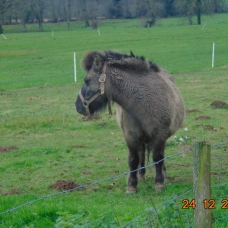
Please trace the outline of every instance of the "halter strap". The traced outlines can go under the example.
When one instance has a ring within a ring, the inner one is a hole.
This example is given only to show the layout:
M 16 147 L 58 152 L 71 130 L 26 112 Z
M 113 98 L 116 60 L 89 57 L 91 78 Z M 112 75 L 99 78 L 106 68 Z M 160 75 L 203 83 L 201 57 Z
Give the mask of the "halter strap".
M 105 74 L 107 66 L 107 65 L 106 61 L 102 70 L 102 73 L 99 78 L 100 86 L 100 91 L 99 91 L 92 97 L 88 100 L 85 100 L 81 92 L 81 89 L 79 92 L 79 96 L 82 102 L 84 107 L 85 107 L 87 115 L 90 116 L 91 114 L 89 109 L 89 105 L 100 96 L 104 94 L 105 94 L 104 91 L 106 78 L 106 74 Z M 109 115 L 111 119 L 112 114 L 111 105 L 109 99 L 108 101 L 108 105 Z

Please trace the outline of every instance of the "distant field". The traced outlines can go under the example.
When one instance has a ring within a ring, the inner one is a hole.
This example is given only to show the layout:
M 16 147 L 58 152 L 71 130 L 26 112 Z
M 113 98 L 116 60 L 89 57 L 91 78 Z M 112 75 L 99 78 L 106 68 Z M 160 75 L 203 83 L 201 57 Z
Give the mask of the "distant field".
M 228 79 L 227 75 L 228 65 L 227 60 L 228 44 L 227 40 L 228 28 L 228 13 L 203 17 L 201 26 L 195 25 L 189 26 L 185 18 L 160 19 L 154 28 L 143 28 L 141 20 L 104 20 L 99 23 L 100 36 L 96 30 L 83 28 L 83 23 L 79 22 L 71 23 L 71 31 L 66 31 L 66 24 L 44 24 L 44 32 L 40 33 L 36 32 L 38 25 L 27 25 L 28 33 L 20 33 L 21 27 L 17 25 L 3 26 L 7 40 L 0 36 L 0 188 L 0 228 L 9 227 L 52 227 L 56 224 L 63 224 L 55 227 L 68 227 L 69 220 L 81 222 L 83 227 L 120 227 L 130 222 L 127 227 L 148 227 L 148 215 L 152 220 L 153 227 L 178 227 L 193 227 L 193 210 L 182 210 L 182 199 L 193 199 L 193 193 L 188 191 L 192 189 L 192 151 L 167 159 L 166 164 L 170 180 L 162 192 L 155 192 L 153 181 L 154 173 L 153 168 L 148 169 L 146 182 L 139 182 L 139 193 L 135 195 L 125 195 L 126 180 L 125 175 L 96 184 L 97 181 L 117 176 L 128 171 L 127 161 L 128 151 L 115 119 L 110 123 L 107 111 L 101 114 L 101 118 L 85 123 L 79 114 L 75 112 L 74 102 L 78 92 L 81 87 L 85 73 L 80 66 L 80 62 L 86 51 L 110 49 L 128 53 L 132 50 L 135 55 L 142 55 L 173 73 L 175 81 L 183 96 L 188 112 L 183 126 L 177 133 L 175 138 L 171 137 L 167 143 L 166 156 L 175 154 L 190 147 L 194 140 L 205 139 L 214 144 L 227 141 L 228 123 L 227 107 L 212 108 L 211 103 L 216 100 L 228 103 Z M 227 144 L 212 147 L 212 195 L 219 202 L 227 197 L 228 186 L 227 169 L 228 162 Z M 58 180 L 70 180 L 77 184 L 85 185 L 95 183 L 92 187 L 85 190 L 52 196 L 6 214 L 1 213 L 25 203 L 59 191 L 49 188 Z M 227 216 L 226 210 L 222 210 L 219 206 L 213 211 L 214 227 L 228 227 L 227 219 L 217 219 Z M 77 83 L 74 83 L 73 52 L 77 53 Z M 215 69 L 211 67 L 212 46 L 215 42 Z M 158 207 L 157 212 L 144 215 L 146 211 Z M 180 142 L 179 138 L 184 138 L 184 143 Z M 174 198 L 184 193 L 187 195 Z M 56 221 L 60 217 L 62 221 Z
M 28 33 L 10 33 L 21 29 L 20 25 L 14 26 L 4 26 L 6 40 L 0 36 L 0 53 L 1 63 L 0 67 L 1 75 L 1 87 L 6 90 L 11 89 L 51 85 L 68 84 L 73 82 L 73 52 L 77 52 L 78 81 L 81 82 L 84 74 L 80 68 L 80 61 L 84 53 L 89 50 L 101 50 L 108 49 L 117 50 L 128 53 L 131 49 L 136 55 L 143 55 L 173 73 L 188 71 L 202 70 L 211 68 L 211 63 L 212 43 L 215 42 L 215 67 L 227 66 L 227 48 L 228 50 L 227 35 L 228 31 L 227 22 L 228 14 L 223 14 L 211 16 L 203 17 L 201 26 L 194 25 L 190 26 L 185 23 L 185 19 L 176 18 L 170 19 L 164 19 L 157 22 L 158 26 L 148 29 L 139 26 L 141 22 L 140 20 L 126 20 L 122 21 L 116 20 L 111 21 L 109 20 L 100 22 L 100 37 L 97 31 L 90 28 L 84 29 L 82 23 L 72 23 L 72 31 L 64 31 L 66 24 L 44 24 L 44 33 L 35 32 L 35 25 L 28 25 Z M 52 27 L 54 31 L 54 37 L 52 37 Z

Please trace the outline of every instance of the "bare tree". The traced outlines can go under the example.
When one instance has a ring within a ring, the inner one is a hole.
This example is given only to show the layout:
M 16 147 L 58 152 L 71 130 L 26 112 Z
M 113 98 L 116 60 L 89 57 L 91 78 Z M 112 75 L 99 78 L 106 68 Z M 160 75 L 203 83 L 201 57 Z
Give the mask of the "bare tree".
M 189 24 L 192 25 L 192 17 L 193 17 L 196 6 L 196 0 L 175 0 L 174 5 L 177 11 L 180 15 L 187 15 Z
M 68 30 L 70 30 L 70 26 L 71 14 L 71 0 L 67 0 L 67 26 Z
M 155 23 L 157 19 L 158 18 L 163 16 L 164 14 L 164 5 L 162 1 L 156 0 L 141 0 L 143 1 L 138 0 L 137 3 L 138 13 L 139 11 L 141 16 L 146 18 L 147 19 L 146 22 L 145 27 L 152 27 Z
M 65 0 L 59 0 L 58 12 L 60 21 L 65 21 L 66 19 L 66 15 L 65 4 Z
M 39 26 L 39 31 L 43 31 L 42 24 L 43 24 L 43 20 L 44 12 L 47 6 L 47 1 L 43 0 L 32 0 L 31 8 L 34 15 L 38 22 Z
M 180 15 L 187 15 L 189 24 L 192 24 L 192 18 L 195 14 L 197 17 L 197 24 L 201 24 L 201 17 L 202 13 L 222 12 L 227 10 L 228 4 L 227 0 L 92 0 L 94 1 L 88 0 L 0 0 L 0 32 L 2 32 L 2 27 L 3 21 L 11 24 L 11 21 L 21 19 L 22 27 L 22 31 L 26 32 L 26 23 L 32 19 L 32 17 L 36 19 L 39 25 L 39 31 L 43 30 L 42 25 L 44 17 L 46 17 L 56 23 L 60 20 L 67 22 L 67 29 L 70 30 L 70 23 L 73 17 L 83 19 L 86 27 L 90 26 L 90 20 L 93 29 L 97 28 L 99 20 L 97 18 L 109 17 L 110 18 L 116 17 L 117 18 L 131 18 L 138 17 L 145 18 L 145 26 L 149 27 L 153 26 L 158 18 L 176 15 L 177 12 Z
M 89 22 L 90 16 L 88 12 L 87 5 L 87 0 L 79 0 L 80 4 L 80 9 L 79 14 L 81 18 L 85 21 L 85 27 L 89 27 L 90 26 Z
M 112 19 L 113 18 L 121 18 L 123 16 L 122 7 L 121 0 L 112 0 L 112 1 L 109 8 L 109 13 Z
M 136 4 L 137 4 L 136 0 L 123 0 L 121 1 L 123 14 L 124 18 L 131 18 L 135 17 L 136 11 Z
M 164 15 L 163 15 L 164 17 L 175 16 L 176 11 L 175 13 L 174 2 L 174 0 L 162 0 L 164 7 Z
M 211 13 L 215 12 L 215 6 L 218 5 L 223 5 L 224 1 L 222 0 L 175 0 L 174 5 L 178 13 L 182 15 L 186 15 L 187 14 L 190 26 L 192 23 L 192 16 L 195 15 L 197 16 L 197 24 L 200 25 L 201 23 L 201 19 L 202 13 Z
M 59 21 L 57 20 L 61 18 L 60 14 L 61 15 L 60 11 L 61 7 L 61 1 L 59 0 L 49 0 L 49 4 L 50 18 L 53 23 L 57 23 Z
M 16 14 L 21 21 L 22 26 L 22 30 L 23 32 L 27 32 L 26 24 L 29 20 L 32 13 L 31 10 L 31 0 L 14 0 L 14 6 L 16 13 Z
M 202 4 L 201 0 L 196 0 L 196 7 L 197 21 L 198 25 L 201 25 L 201 18 L 202 8 Z
M 13 6 L 14 0 L 7 0 L 7 1 L 9 8 L 7 9 L 7 13 L 6 11 L 4 18 L 5 16 L 6 23 L 11 24 L 12 24 L 12 19 L 14 18 L 15 14 Z
M 0 0 L 0 26 L 2 29 L 2 25 L 3 23 L 4 17 L 7 12 L 11 7 L 12 5 L 12 1 L 10 0 Z
M 98 24 L 97 17 L 103 16 L 102 12 L 105 12 L 102 10 L 107 9 L 107 5 L 109 1 L 101 0 L 96 0 L 92 1 L 88 0 L 78 0 L 78 9 L 77 14 L 81 19 L 85 21 L 85 27 L 89 27 L 90 25 L 89 21 L 92 20 L 92 28 L 95 29 L 96 29 Z

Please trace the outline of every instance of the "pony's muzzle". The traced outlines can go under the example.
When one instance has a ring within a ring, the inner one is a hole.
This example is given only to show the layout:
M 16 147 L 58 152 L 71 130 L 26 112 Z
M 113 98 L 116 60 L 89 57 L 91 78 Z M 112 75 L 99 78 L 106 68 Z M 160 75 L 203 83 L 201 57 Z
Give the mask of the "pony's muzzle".
M 90 116 L 91 114 L 89 109 L 89 105 L 91 102 L 91 100 L 85 100 L 81 92 L 81 89 L 79 92 L 79 96 L 84 107 L 86 111 L 86 115 Z

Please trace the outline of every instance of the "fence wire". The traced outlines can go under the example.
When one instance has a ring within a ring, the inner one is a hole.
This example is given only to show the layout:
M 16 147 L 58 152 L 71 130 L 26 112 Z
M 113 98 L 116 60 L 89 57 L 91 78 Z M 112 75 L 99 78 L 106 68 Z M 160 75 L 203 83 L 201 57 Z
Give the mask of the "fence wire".
M 176 195 L 172 198 L 164 203 L 165 204 L 160 204 L 159 206 L 152 208 L 151 208 L 147 210 L 143 213 L 137 216 L 127 223 L 121 226 L 120 227 L 120 228 L 124 228 L 135 222 L 140 218 L 144 217 L 145 216 L 149 214 L 147 213 L 152 213 L 156 214 L 154 215 L 159 214 L 159 209 L 160 209 L 164 206 L 166 206 L 170 202 L 174 201 L 179 198 L 183 198 L 181 197 L 185 196 L 191 192 L 193 192 L 193 189 L 191 189 L 189 190 L 184 193 L 180 195 Z M 227 216 L 225 216 L 213 219 L 212 220 L 214 223 L 217 220 L 222 220 L 226 218 L 228 218 L 228 214 Z M 214 186 L 210 186 L 213 188 L 217 188 L 221 186 L 228 185 L 228 183 L 224 183 L 219 185 Z
M 148 168 L 160 163 L 161 162 L 165 160 L 173 157 L 178 156 L 187 152 L 191 150 L 191 148 L 189 148 L 187 149 L 182 151 L 175 154 L 173 154 L 162 159 L 157 162 L 152 163 L 148 165 L 131 171 L 125 172 L 121 174 L 111 177 L 107 178 L 102 180 L 96 181 L 90 184 L 81 185 L 74 188 L 68 190 L 64 190 L 59 192 L 47 195 L 44 196 L 26 203 L 13 208 L 7 210 L 3 212 L 0 212 L 0 215 L 10 213 L 19 209 L 26 206 L 31 205 L 39 201 L 56 196 L 61 194 L 65 194 L 76 190 L 81 190 L 106 182 L 122 177 L 134 172 L 136 172 L 142 169 Z
M 166 206 L 170 202 L 174 201 L 179 198 L 183 198 L 181 197 L 185 196 L 190 193 L 193 192 L 193 189 L 191 189 L 189 190 L 184 193 L 180 195 L 176 195 L 171 199 L 170 200 L 165 202 L 165 203 L 153 208 L 151 208 L 147 210 L 143 213 L 137 216 L 127 223 L 121 226 L 120 227 L 120 228 L 124 228 L 135 222 L 139 219 L 146 216 L 149 213 L 159 214 L 159 209 L 160 209 L 164 206 Z M 228 214 L 227 216 L 225 216 L 213 219 L 211 220 L 214 222 L 218 220 L 222 220 L 228 218 Z M 213 188 L 217 188 L 221 186 L 228 185 L 228 183 L 225 183 L 223 184 L 218 185 L 214 186 L 210 186 Z
M 134 218 L 130 221 L 119 228 L 124 228 L 126 227 L 138 219 L 145 216 L 146 215 L 151 212 L 156 213 L 157 213 L 158 209 L 159 209 L 166 205 L 170 202 L 177 199 L 182 197 L 193 191 L 193 189 L 191 189 L 182 194 L 177 196 L 176 194 L 172 199 L 171 199 L 167 202 L 165 202 L 165 203 L 153 208 L 148 209 L 145 213 L 141 214 L 138 216 Z
M 178 153 L 167 156 L 157 162 L 154 162 L 146 166 L 138 168 L 138 169 L 131 171 L 125 172 L 121 174 L 111 177 L 102 180 L 96 181 L 90 184 L 81 185 L 77 187 L 68 190 L 64 190 L 59 192 L 47 195 L 44 196 L 39 198 L 25 203 L 13 208 L 11 208 L 5 211 L 1 212 L 0 211 L 0 215 L 11 213 L 20 209 L 26 206 L 28 206 L 40 201 L 56 196 L 61 194 L 65 194 L 76 190 L 81 190 L 106 182 L 125 176 L 133 172 L 139 171 L 139 170 L 151 167 L 165 160 L 184 154 L 189 151 L 193 149 L 192 148 L 188 148 L 188 149 L 178 152 Z M 191 189 L 186 192 L 180 195 L 176 195 L 171 199 L 167 202 L 156 207 L 148 209 L 146 212 L 134 218 L 129 222 L 121 226 L 121 228 L 127 227 L 127 226 L 131 224 L 138 219 L 142 217 L 147 215 L 147 214 L 152 212 L 158 214 L 158 210 L 167 204 L 167 203 L 177 199 L 184 196 L 193 191 L 193 189 Z M 211 146 L 216 147 L 222 146 L 228 144 L 228 140 L 227 142 L 216 143 Z M 212 220 L 213 222 L 217 220 L 222 220 L 228 218 L 228 216 L 224 216 L 222 217 L 216 218 Z M 213 188 L 219 188 L 217 187 L 228 185 L 228 181 L 227 183 L 223 183 L 215 186 L 210 186 Z

